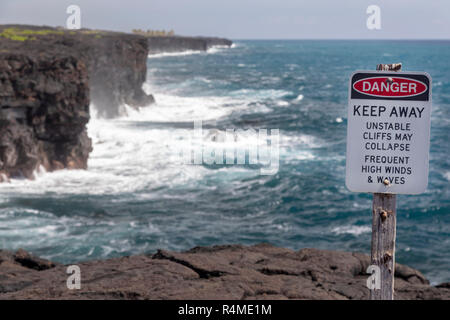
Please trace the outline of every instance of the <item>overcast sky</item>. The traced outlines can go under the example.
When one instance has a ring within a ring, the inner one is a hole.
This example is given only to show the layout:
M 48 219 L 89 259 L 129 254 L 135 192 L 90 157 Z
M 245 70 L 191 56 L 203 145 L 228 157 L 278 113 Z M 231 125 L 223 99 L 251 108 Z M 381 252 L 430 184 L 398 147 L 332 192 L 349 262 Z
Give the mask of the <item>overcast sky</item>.
M 269 0 L 119 0 L 0 0 L 0 23 L 14 23 L 59 26 L 65 26 L 67 16 L 66 9 L 69 4 L 79 5 L 81 9 L 81 26 L 87 28 L 128 31 L 134 28 L 147 29 L 174 29 L 177 34 L 190 35 L 222 36 L 234 39 L 368 39 L 450 39 L 450 0 Z M 378 5 L 381 10 L 381 30 L 368 30 L 366 26 L 367 17 L 366 10 L 369 5 Z

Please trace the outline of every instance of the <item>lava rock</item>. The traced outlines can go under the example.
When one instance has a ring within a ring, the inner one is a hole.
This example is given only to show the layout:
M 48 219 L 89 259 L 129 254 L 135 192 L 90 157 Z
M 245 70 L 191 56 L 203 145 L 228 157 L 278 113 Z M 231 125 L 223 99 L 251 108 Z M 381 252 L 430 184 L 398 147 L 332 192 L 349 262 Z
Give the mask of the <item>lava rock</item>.
M 22 177 L 32 179 L 34 171 L 42 165 L 47 171 L 70 167 L 77 169 L 86 169 L 89 152 L 92 150 L 91 141 L 87 136 L 86 125 L 89 120 L 89 98 L 88 75 L 85 63 L 69 55 L 43 52 L 37 56 L 24 51 L 17 50 L 13 53 L 7 52 L 0 52 L 0 82 L 5 89 L 0 96 L 0 181 L 15 177 Z
M 17 256 L 28 256 L 24 253 L 16 254 L 0 250 L 0 299 L 208 299 L 340 299 L 369 299 L 369 289 L 365 286 L 368 275 L 364 273 L 371 259 L 366 254 L 313 249 L 304 249 L 297 251 L 277 247 L 267 244 L 260 244 L 255 246 L 229 245 L 206 247 L 197 247 L 184 252 L 172 252 L 163 250 L 151 255 L 142 255 L 95 261 L 77 263 L 81 271 L 81 290 L 69 290 L 66 285 L 67 277 L 66 266 L 55 265 L 50 268 L 41 270 L 17 260 Z M 450 288 L 446 284 L 434 287 L 429 285 L 424 276 L 417 270 L 396 264 L 395 299 L 450 299 Z
M 0 25 L 0 36 L 1 52 L 8 52 L 12 53 L 25 52 L 32 57 L 43 55 L 50 56 L 69 55 L 84 63 L 87 68 L 89 79 L 90 99 L 97 110 L 100 117 L 111 118 L 121 115 L 122 109 L 124 104 L 134 107 L 146 106 L 154 102 L 154 97 L 143 92 L 142 85 L 146 81 L 148 46 L 147 40 L 144 36 L 116 32 L 84 29 L 78 30 L 69 30 L 44 26 L 18 25 Z M 66 86 L 71 84 L 57 79 L 44 81 L 41 79 L 33 79 L 35 86 L 27 88 L 31 90 L 35 89 L 50 94 L 64 91 Z M 0 83 L 0 89 L 4 88 L 6 92 L 11 92 L 12 88 Z M 25 38 L 19 41 L 11 35 Z
M 92 150 L 92 143 L 87 134 L 86 125 L 90 118 L 89 106 L 92 101 L 100 117 L 112 118 L 121 114 L 121 109 L 126 104 L 133 107 L 145 106 L 154 102 L 153 96 L 146 94 L 142 89 L 142 85 L 146 79 L 147 41 L 146 37 L 122 33 L 90 30 L 84 29 L 75 31 L 56 28 L 21 25 L 0 25 L 0 182 L 5 181 L 12 177 L 34 178 L 34 172 L 42 166 L 47 171 L 63 169 L 86 169 L 89 154 Z

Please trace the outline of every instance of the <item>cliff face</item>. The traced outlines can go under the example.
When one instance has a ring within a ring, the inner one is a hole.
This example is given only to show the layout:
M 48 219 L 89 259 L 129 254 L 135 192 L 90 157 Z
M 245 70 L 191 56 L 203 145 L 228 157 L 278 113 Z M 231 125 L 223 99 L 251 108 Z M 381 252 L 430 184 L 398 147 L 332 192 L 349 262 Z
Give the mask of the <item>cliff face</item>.
M 9 53 L 1 52 L 0 58 L 0 181 L 13 177 L 33 178 L 33 171 L 40 165 L 44 166 L 49 171 L 66 167 L 84 169 L 87 165 L 87 160 L 91 147 L 91 141 L 87 135 L 85 126 L 89 119 L 89 100 L 88 77 L 86 66 L 80 61 L 72 57 L 63 55 L 57 56 L 40 55 L 36 56 L 31 56 L 25 53 Z
M 67 30 L 48 27 L 42 27 L 22 25 L 2 25 L 0 29 L 0 42 L 1 48 L 5 47 L 9 52 L 26 51 L 32 56 L 38 55 L 44 52 L 56 55 L 70 55 L 86 64 L 89 78 L 90 98 L 100 116 L 110 118 L 118 116 L 121 112 L 120 108 L 124 103 L 133 106 L 145 106 L 155 101 L 151 95 L 146 95 L 142 89 L 142 85 L 146 79 L 148 47 L 146 38 L 142 36 L 122 33 L 91 30 Z
M 198 37 L 166 36 L 168 37 L 162 36 L 164 37 L 148 37 L 148 45 L 149 53 L 152 54 L 166 52 L 176 52 L 192 50 L 193 51 L 205 51 L 212 47 L 217 46 L 229 46 L 233 45 L 231 40 L 220 38 Z
M 120 114 L 120 106 L 125 103 L 132 106 L 143 106 L 153 102 L 153 97 L 145 94 L 142 89 L 142 85 L 146 78 L 147 41 L 144 37 L 119 33 L 84 30 L 71 31 L 45 27 L 0 25 L 0 181 L 13 177 L 33 178 L 33 171 L 41 165 L 48 171 L 65 168 L 86 169 L 87 159 L 92 147 L 86 131 L 86 125 L 90 118 L 89 111 L 90 101 L 94 104 L 100 116 L 114 117 Z
M 78 263 L 81 273 L 81 290 L 68 290 L 66 286 L 67 275 L 66 271 L 67 267 L 34 257 L 22 250 L 15 253 L 0 250 L 0 299 L 200 299 L 224 299 L 228 300 L 251 299 L 369 299 L 369 291 L 366 284 L 368 276 L 365 272 L 370 262 L 369 256 L 363 254 L 312 249 L 304 249 L 297 251 L 262 244 L 250 247 L 238 245 L 207 247 L 198 247 L 182 253 L 161 250 L 152 255 L 143 255 L 98 261 Z M 396 264 L 395 279 L 395 299 L 450 299 L 450 289 L 448 283 L 433 288 L 420 272 L 404 265 Z
M 112 118 L 121 114 L 120 107 L 126 104 L 135 107 L 148 105 L 154 102 L 153 96 L 145 94 L 142 89 L 142 85 L 146 80 L 148 48 L 146 39 L 144 37 L 127 34 L 100 32 L 89 34 L 83 34 L 82 32 L 75 35 L 77 36 L 63 40 L 65 46 L 74 51 L 81 60 L 86 62 L 88 68 L 91 93 L 91 101 L 97 109 L 101 117 Z

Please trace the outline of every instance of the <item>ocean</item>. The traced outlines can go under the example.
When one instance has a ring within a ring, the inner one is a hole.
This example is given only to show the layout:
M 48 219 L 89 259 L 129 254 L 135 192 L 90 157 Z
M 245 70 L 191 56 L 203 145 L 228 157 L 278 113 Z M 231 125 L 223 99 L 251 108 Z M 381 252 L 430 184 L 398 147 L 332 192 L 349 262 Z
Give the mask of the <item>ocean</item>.
M 237 243 L 250 244 L 265 242 L 294 249 L 309 247 L 370 253 L 372 194 L 349 192 L 345 186 L 345 163 L 348 86 L 349 76 L 356 70 L 373 70 L 378 63 L 403 62 L 403 71 L 427 71 L 433 79 L 433 108 L 432 112 L 429 183 L 427 191 L 420 195 L 398 195 L 396 260 L 418 269 L 434 284 L 450 281 L 450 162 L 449 158 L 450 80 L 450 41 L 235 41 L 232 48 L 215 48 L 208 51 L 148 56 L 148 77 L 143 89 L 155 96 L 156 104 L 136 110 L 123 106 L 128 115 L 109 121 L 96 117 L 94 104 L 88 129 L 94 148 L 89 160 L 89 170 L 64 170 L 51 173 L 39 171 L 33 181 L 16 179 L 0 185 L 0 248 L 12 250 L 22 248 L 42 257 L 64 263 L 154 252 L 158 249 L 183 250 L 196 246 Z M 206 132 L 229 129 L 279 129 L 279 165 L 276 174 L 262 175 L 259 166 L 249 165 L 181 164 L 178 152 L 187 146 L 194 129 L 194 122 L 200 119 Z

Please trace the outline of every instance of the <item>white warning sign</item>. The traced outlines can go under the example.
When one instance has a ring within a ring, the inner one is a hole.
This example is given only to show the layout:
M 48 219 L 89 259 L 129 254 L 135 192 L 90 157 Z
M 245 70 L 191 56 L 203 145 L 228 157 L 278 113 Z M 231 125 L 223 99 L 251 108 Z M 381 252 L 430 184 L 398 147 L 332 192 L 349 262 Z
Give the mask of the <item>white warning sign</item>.
M 350 77 L 347 138 L 346 183 L 348 189 L 355 192 L 418 194 L 424 192 L 428 183 L 428 167 L 430 132 L 430 119 L 432 102 L 431 95 L 431 78 L 427 73 L 421 72 L 358 71 Z

